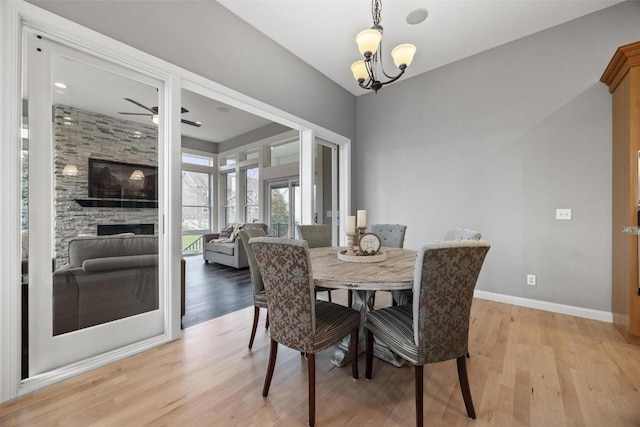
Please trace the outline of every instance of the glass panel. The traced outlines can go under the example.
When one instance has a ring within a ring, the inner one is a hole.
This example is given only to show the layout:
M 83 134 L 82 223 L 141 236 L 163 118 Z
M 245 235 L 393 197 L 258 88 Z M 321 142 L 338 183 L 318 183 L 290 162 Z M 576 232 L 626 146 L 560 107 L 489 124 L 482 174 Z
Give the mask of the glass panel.
M 213 166 L 213 159 L 210 157 L 187 153 L 182 153 L 182 163 L 205 166 Z
M 259 159 L 260 149 L 261 148 L 255 148 L 246 151 L 246 159 L 249 160 L 255 160 Z
M 235 154 L 233 155 L 229 155 L 221 158 L 220 163 L 221 166 L 232 165 L 236 163 L 236 156 Z
M 289 195 L 290 193 L 288 184 L 281 185 L 274 185 L 270 187 L 270 195 L 271 199 L 270 208 L 270 225 L 269 227 L 270 235 L 276 237 L 289 237 L 289 230 L 290 208 L 289 210 L 290 200 Z
M 225 180 L 225 225 L 227 226 L 237 221 L 237 209 L 236 211 L 237 206 L 236 187 L 237 189 L 236 180 L 236 172 L 224 174 Z
M 92 99 L 97 81 L 104 92 L 117 98 L 119 111 L 145 111 L 117 94 L 128 94 L 137 102 L 153 109 L 158 104 L 157 89 L 124 79 L 105 70 L 59 56 L 52 56 L 52 81 L 54 165 L 54 202 L 55 210 L 54 229 L 55 265 L 61 269 L 54 274 L 53 293 L 54 336 L 158 309 L 158 263 L 144 265 L 134 271 L 119 265 L 93 271 L 85 271 L 84 262 L 92 260 L 104 260 L 116 256 L 158 255 L 157 239 L 118 241 L 97 236 L 122 233 L 156 234 L 158 222 L 158 209 L 136 203 L 157 202 L 158 129 L 148 117 L 134 121 L 131 115 L 122 115 L 108 107 L 106 98 L 97 106 Z M 85 199 L 90 208 L 76 202 Z M 78 307 L 66 299 L 78 299 Z M 69 281 L 75 284 L 76 291 L 68 287 Z M 75 80 L 68 80 L 71 76 L 84 76 Z M 82 293 L 93 286 L 94 292 Z M 136 199 L 135 203 L 129 204 L 124 202 Z
M 245 222 L 250 223 L 259 222 L 259 169 L 258 167 L 245 170 L 246 177 L 246 181 Z
M 210 230 L 210 175 L 207 173 L 188 171 L 182 170 L 182 231 L 184 235 L 192 232 Z
M 273 166 L 297 162 L 299 161 L 299 154 L 300 150 L 299 145 L 299 141 L 297 138 L 283 142 L 274 143 L 270 145 L 270 165 Z

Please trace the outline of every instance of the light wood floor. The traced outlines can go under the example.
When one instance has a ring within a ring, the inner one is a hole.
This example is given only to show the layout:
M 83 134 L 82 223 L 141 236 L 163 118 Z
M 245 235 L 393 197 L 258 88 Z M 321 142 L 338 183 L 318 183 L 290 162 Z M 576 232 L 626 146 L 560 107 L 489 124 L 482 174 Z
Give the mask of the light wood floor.
M 223 426 L 304 426 L 307 422 L 306 361 L 298 352 L 280 346 L 276 368 L 269 396 L 263 399 L 261 393 L 269 352 L 263 317 L 252 352 L 247 349 L 253 308 L 248 308 L 186 329 L 181 340 L 0 405 L 0 425 L 63 426 L 115 425 L 122 426 L 155 425 Z M 425 424 L 433 426 L 467 425 L 474 426 L 640 426 L 640 347 L 626 344 L 611 324 L 560 315 L 476 299 L 473 305 L 468 367 L 471 389 L 477 413 L 476 421 L 467 419 L 458 383 L 454 360 L 425 366 Z M 372 381 L 364 380 L 364 355 L 360 359 L 360 380 L 352 380 L 350 368 L 335 368 L 329 361 L 329 352 L 317 355 L 317 426 L 414 426 L 413 370 L 409 367 L 397 368 L 375 360 Z M 380 293 L 376 302 L 381 305 L 388 304 L 387 293 Z M 333 299 L 344 302 L 344 295 L 336 291 Z

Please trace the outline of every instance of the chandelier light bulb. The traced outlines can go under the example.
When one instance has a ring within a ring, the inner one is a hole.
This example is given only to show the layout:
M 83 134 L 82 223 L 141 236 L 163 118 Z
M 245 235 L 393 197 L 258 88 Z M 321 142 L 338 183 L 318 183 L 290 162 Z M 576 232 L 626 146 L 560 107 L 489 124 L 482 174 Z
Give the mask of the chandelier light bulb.
M 356 37 L 356 42 L 358 46 L 359 51 L 363 56 L 367 57 L 375 54 L 382 39 L 382 34 L 378 30 L 374 29 L 368 29 L 360 32 Z M 367 56 L 367 52 L 369 55 Z
M 395 64 L 398 68 L 402 68 L 402 64 L 406 67 L 410 65 L 416 52 L 416 47 L 411 44 L 402 44 L 397 46 L 392 50 L 391 55 L 393 59 Z

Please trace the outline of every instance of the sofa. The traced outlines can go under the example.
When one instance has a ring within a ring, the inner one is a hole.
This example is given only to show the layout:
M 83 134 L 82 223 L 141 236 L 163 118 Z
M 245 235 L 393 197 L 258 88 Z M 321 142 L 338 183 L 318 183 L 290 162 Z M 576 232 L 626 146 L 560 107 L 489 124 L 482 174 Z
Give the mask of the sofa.
M 68 248 L 68 262 L 53 273 L 53 334 L 57 335 L 158 309 L 158 297 L 159 280 L 158 271 L 158 237 L 149 235 L 114 235 L 81 237 L 70 240 Z
M 268 235 L 268 228 L 266 224 L 262 223 L 246 223 L 231 226 L 222 230 L 221 233 L 204 234 L 203 255 L 205 263 L 213 262 L 238 269 L 248 267 L 249 263 L 246 251 L 243 245 L 242 240 L 236 233 L 242 229 L 255 228 L 262 228 Z

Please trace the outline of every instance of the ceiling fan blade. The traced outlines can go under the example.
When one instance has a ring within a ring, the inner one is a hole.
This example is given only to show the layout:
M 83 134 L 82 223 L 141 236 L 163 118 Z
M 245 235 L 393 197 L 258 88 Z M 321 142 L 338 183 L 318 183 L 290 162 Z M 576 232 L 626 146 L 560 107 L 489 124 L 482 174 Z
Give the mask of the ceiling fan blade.
M 143 105 L 136 101 L 129 98 L 123 98 L 126 100 L 148 111 L 154 114 L 157 114 L 157 112 L 150 108 Z
M 134 115 L 145 116 L 152 117 L 153 115 L 154 114 L 138 113 L 122 112 L 118 112 L 118 114 L 129 115 Z
M 201 123 L 199 123 L 184 119 L 181 119 L 181 121 L 182 123 L 197 127 L 200 127 L 201 125 Z

